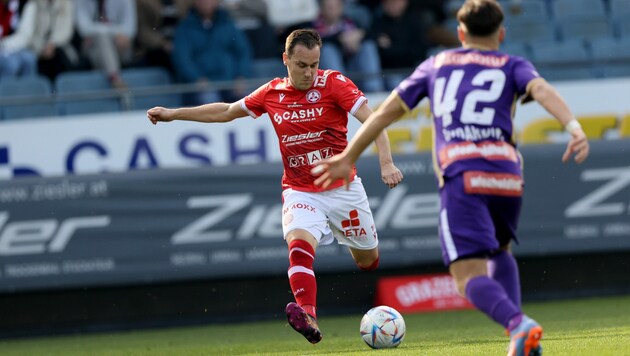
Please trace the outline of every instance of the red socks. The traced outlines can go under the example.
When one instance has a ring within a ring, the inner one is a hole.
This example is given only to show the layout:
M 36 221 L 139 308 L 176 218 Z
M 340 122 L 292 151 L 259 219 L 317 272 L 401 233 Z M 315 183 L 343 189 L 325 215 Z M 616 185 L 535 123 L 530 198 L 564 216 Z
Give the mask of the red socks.
M 289 259 L 290 265 L 288 271 L 289 282 L 296 301 L 306 312 L 316 318 L 316 300 L 317 286 L 315 276 L 312 268 L 315 252 L 312 246 L 307 242 L 303 240 L 292 240 L 289 245 Z
M 378 267 L 379 261 L 379 257 L 377 257 L 375 261 L 370 265 L 366 267 L 363 267 L 357 264 L 357 265 L 361 270 L 366 271 L 373 271 L 377 269 Z

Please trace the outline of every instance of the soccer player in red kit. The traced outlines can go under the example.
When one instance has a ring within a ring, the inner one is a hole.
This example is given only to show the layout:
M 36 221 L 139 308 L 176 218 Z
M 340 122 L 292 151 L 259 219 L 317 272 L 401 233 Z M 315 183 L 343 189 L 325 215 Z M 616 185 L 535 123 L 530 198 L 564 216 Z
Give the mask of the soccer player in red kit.
M 348 112 L 363 123 L 372 112 L 364 95 L 349 78 L 337 71 L 318 69 L 322 42 L 318 33 L 310 29 L 300 29 L 292 32 L 287 38 L 282 59 L 288 70 L 288 77 L 271 80 L 237 103 L 212 103 L 190 108 L 168 109 L 156 106 L 146 112 L 151 123 L 185 120 L 210 123 L 225 122 L 248 116 L 256 118 L 267 112 L 278 137 L 284 168 L 282 183 L 283 209 L 282 213 L 284 238 L 288 244 L 289 262 L 288 277 L 296 301 L 288 304 L 285 311 L 290 325 L 312 343 L 320 342 L 322 335 L 316 322 L 316 281 L 313 269 L 313 263 L 317 246 L 331 243 L 336 239 L 338 243 L 348 246 L 355 263 L 363 270 L 377 269 L 379 259 L 377 234 L 366 193 L 354 167 L 351 181 L 347 188 L 343 187 L 344 181 L 340 180 L 325 188 L 316 186 L 310 171 L 316 162 L 342 152 L 347 144 Z M 383 182 L 392 189 L 402 180 L 402 173 L 394 166 L 386 133 L 383 131 L 376 140 Z

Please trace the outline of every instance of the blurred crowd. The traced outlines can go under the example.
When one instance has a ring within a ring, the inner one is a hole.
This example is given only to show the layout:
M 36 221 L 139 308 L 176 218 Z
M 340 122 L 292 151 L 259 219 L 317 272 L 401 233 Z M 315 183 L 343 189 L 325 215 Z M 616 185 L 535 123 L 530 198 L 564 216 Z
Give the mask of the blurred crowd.
M 428 49 L 439 45 L 448 47 L 458 45 L 455 36 L 442 25 L 447 16 L 444 0 L 127 0 L 0 0 L 0 78 L 26 76 L 38 74 L 48 77 L 52 82 L 61 72 L 77 70 L 103 70 L 107 75 L 113 88 L 124 89 L 127 85 L 120 74 L 122 68 L 156 66 L 164 67 L 180 83 L 206 83 L 214 81 L 234 81 L 231 90 L 205 93 L 196 99 L 200 102 L 239 99 L 247 89 L 243 83 L 252 76 L 252 67 L 257 59 L 280 58 L 286 35 L 295 28 L 312 27 L 320 33 L 324 42 L 320 67 L 341 70 L 357 81 L 360 88 L 367 92 L 389 90 L 401 79 L 394 74 L 398 70 L 412 68 L 426 57 Z M 383 78 L 382 72 L 394 73 Z

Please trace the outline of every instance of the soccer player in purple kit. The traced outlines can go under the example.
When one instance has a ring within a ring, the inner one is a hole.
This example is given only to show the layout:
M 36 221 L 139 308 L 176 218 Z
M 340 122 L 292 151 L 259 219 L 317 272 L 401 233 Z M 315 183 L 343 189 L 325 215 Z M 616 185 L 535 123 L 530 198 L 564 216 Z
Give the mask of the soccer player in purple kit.
M 349 180 L 352 165 L 363 151 L 384 128 L 415 106 L 425 97 L 429 97 L 434 120 L 434 139 L 433 154 L 441 201 L 439 227 L 443 259 L 455 281 L 459 291 L 481 311 L 508 330 L 510 338 L 508 355 L 541 355 L 542 326 L 522 312 L 518 266 L 510 250 L 510 241 L 515 239 L 523 192 L 522 159 L 514 143 L 513 110 L 516 99 L 521 98 L 523 103 L 536 100 L 565 127 L 571 137 L 561 161 L 566 162 L 573 156 L 577 163 L 583 162 L 589 154 L 589 144 L 581 127 L 558 92 L 540 76 L 530 62 L 522 58 L 501 53 L 497 50 L 505 35 L 502 7 L 494 0 L 467 0 L 458 11 L 458 37 L 462 44 L 461 48 L 444 51 L 420 64 L 410 76 L 403 80 L 379 108 L 368 119 L 341 154 L 320 162 L 311 172 L 319 177 L 315 183 L 324 187 L 340 179 Z

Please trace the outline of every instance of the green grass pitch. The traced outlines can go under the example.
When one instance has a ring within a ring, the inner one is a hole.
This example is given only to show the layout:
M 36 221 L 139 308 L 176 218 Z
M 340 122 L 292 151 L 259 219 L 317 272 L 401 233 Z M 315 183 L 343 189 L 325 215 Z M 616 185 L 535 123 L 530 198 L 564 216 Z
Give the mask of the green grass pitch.
M 436 313 L 406 314 L 407 333 L 404 341 L 398 348 L 386 350 L 372 350 L 365 345 L 359 335 L 359 322 L 362 315 L 354 315 L 334 317 L 320 317 L 320 325 L 325 338 L 318 345 L 312 345 L 289 327 L 285 320 L 152 330 L 11 340 L 0 341 L 0 355 L 139 355 L 291 355 L 460 355 L 505 355 L 508 342 L 503 330 L 477 311 L 468 310 Z M 630 355 L 630 296 L 529 303 L 524 305 L 525 312 L 539 321 L 544 327 L 543 349 L 545 355 Z

